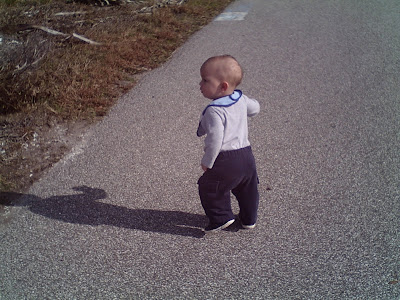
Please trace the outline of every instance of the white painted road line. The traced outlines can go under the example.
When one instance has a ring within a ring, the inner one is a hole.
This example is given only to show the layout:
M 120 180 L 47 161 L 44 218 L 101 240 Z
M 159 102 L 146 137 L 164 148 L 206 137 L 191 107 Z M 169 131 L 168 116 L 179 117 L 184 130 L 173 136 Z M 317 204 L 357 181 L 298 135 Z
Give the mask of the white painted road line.
M 216 17 L 214 21 L 239 21 L 244 20 L 244 19 L 248 12 L 223 12 L 225 13 L 221 13 L 218 17 Z

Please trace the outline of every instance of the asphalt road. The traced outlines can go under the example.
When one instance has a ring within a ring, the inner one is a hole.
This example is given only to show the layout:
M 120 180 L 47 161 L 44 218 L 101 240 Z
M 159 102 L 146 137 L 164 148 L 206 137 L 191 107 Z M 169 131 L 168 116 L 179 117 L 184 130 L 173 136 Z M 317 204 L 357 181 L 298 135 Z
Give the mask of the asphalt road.
M 215 21 L 193 36 L 164 66 L 147 74 L 134 89 L 124 96 L 106 118 L 86 133 L 82 142 L 23 197 L 18 206 L 13 208 L 11 220 L 0 229 L 0 299 L 400 299 L 399 121 L 400 99 L 400 2 L 396 0 L 339 0 L 333 1 L 291 0 L 239 0 L 227 9 L 245 20 Z M 202 140 L 196 137 L 199 115 L 208 102 L 199 91 L 199 67 L 207 57 L 224 53 L 233 54 L 245 68 L 245 78 L 241 87 L 246 94 L 259 100 L 263 111 L 250 122 L 250 138 L 258 165 L 261 200 L 257 227 L 254 231 L 234 230 L 204 235 L 201 230 L 206 221 L 197 193 L 196 182 L 201 173 Z

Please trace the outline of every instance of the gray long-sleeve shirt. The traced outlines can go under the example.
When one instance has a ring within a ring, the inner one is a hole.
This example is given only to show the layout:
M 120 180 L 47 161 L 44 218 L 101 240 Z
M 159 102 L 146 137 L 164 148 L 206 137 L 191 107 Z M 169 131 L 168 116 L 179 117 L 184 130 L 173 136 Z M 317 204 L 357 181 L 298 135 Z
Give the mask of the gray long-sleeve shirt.
M 248 138 L 248 128 L 247 117 L 252 117 L 259 113 L 260 109 L 259 103 L 254 99 L 252 99 L 242 94 L 239 99 L 232 104 L 225 106 L 213 105 L 213 103 L 207 107 L 202 116 L 198 127 L 197 134 L 199 137 L 206 134 L 204 151 L 204 155 L 200 163 L 208 168 L 212 168 L 216 158 L 220 152 L 244 148 L 250 145 Z

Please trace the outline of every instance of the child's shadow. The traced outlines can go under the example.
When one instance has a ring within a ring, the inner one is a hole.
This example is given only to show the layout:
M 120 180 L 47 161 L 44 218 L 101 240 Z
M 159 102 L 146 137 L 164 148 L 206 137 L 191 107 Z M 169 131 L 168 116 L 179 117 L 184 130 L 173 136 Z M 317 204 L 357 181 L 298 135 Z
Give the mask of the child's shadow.
M 102 189 L 93 188 L 85 186 L 73 187 L 73 190 L 83 192 L 79 194 L 54 196 L 45 199 L 32 195 L 25 195 L 24 201 L 11 201 L 8 199 L 15 198 L 23 194 L 0 192 L 0 204 L 7 205 L 21 205 L 26 206 L 33 212 L 46 217 L 51 218 L 70 223 L 83 224 L 95 226 L 98 225 L 106 225 L 124 228 L 186 236 L 190 236 L 198 238 L 203 237 L 204 233 L 200 228 L 205 224 L 205 217 L 201 215 L 177 211 L 165 211 L 146 209 L 131 209 L 124 207 L 96 201 L 107 197 L 107 193 Z

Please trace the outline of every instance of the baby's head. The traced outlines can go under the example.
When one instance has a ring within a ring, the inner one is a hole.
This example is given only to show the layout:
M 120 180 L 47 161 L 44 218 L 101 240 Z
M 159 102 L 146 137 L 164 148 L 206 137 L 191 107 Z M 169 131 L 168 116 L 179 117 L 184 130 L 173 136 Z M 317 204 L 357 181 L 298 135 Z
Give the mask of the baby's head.
M 206 98 L 215 99 L 232 94 L 237 86 L 240 84 L 243 76 L 243 71 L 236 59 L 229 55 L 223 55 L 210 58 L 204 62 L 200 70 L 202 80 L 200 83 L 200 88 L 202 93 Z

